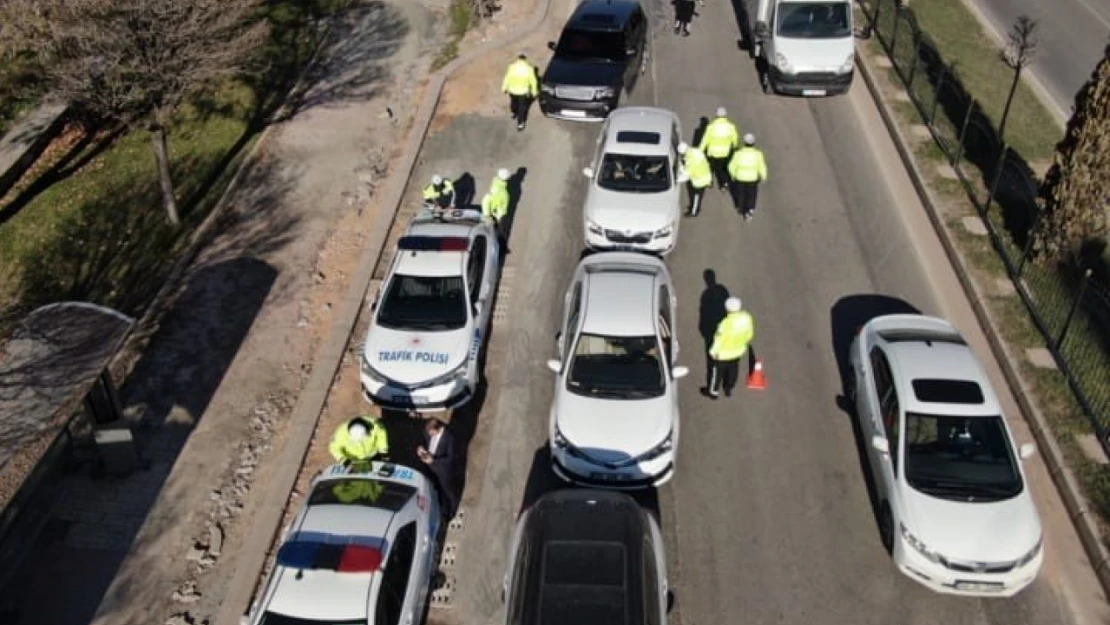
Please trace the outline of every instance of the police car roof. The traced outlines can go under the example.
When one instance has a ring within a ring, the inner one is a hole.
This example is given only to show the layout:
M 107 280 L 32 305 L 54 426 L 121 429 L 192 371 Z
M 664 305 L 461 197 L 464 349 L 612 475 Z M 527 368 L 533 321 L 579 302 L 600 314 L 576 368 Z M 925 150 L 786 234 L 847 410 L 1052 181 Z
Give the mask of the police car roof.
M 584 0 L 579 4 L 574 12 L 568 20 L 567 25 L 578 29 L 607 31 L 620 30 L 640 3 L 635 0 Z M 603 16 L 610 17 L 611 20 L 598 19 Z
M 671 149 L 673 128 L 678 122 L 677 116 L 669 110 L 652 107 L 623 107 L 615 110 L 608 116 L 605 152 L 635 155 L 667 155 Z
M 471 233 L 476 226 L 474 222 L 427 221 L 413 223 L 398 243 L 398 263 L 395 272 L 406 275 L 436 277 L 459 276 L 463 273 L 468 252 L 466 250 Z

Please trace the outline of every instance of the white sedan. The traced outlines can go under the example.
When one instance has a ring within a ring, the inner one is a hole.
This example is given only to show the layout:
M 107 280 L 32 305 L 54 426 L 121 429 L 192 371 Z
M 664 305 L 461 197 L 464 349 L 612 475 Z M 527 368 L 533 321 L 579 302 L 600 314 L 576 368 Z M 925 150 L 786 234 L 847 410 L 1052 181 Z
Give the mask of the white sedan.
M 902 573 L 938 592 L 976 596 L 1012 596 L 1036 579 L 1043 560 L 1041 523 L 1022 469 L 1022 461 L 1035 453 L 1032 443 L 1017 448 L 986 374 L 960 333 L 945 320 L 919 315 L 891 315 L 875 318 L 861 328 L 849 351 L 853 370 L 851 390 L 877 493 L 880 535 Z
M 566 295 L 563 329 L 558 338 L 560 357 L 547 363 L 557 375 L 549 428 L 549 441 L 554 473 L 574 484 L 629 490 L 661 485 L 672 478 L 680 423 L 675 381 L 689 373 L 687 367 L 675 366 L 678 350 L 676 335 L 676 299 L 670 273 L 660 258 L 631 252 L 604 252 L 587 256 L 577 267 Z
M 501 249 L 493 226 L 475 210 L 425 211 L 416 217 L 398 243 L 397 250 L 377 300 L 371 305 L 372 317 L 362 350 L 361 383 L 366 400 L 386 408 L 424 412 L 448 410 L 471 401 L 480 377 L 479 357 L 492 315 L 492 305 L 500 273 Z
M 271 573 L 243 623 L 252 625 L 421 625 L 439 554 L 442 519 L 435 489 L 421 473 L 404 466 L 374 462 L 365 473 L 349 473 L 337 465 L 314 479 L 307 498 L 282 539 Z

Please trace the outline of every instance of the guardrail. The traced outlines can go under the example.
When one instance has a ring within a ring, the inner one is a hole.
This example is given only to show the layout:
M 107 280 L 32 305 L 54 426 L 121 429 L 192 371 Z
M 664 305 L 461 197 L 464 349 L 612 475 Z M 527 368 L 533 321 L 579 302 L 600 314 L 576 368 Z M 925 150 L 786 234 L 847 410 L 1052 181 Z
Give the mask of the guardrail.
M 1104 453 L 1110 458 L 1110 348 L 1110 285 L 1091 268 L 1068 264 L 1045 266 L 1031 262 L 1033 234 L 1041 217 L 1040 184 L 1031 167 L 1004 141 L 978 101 L 967 92 L 956 67 L 944 61 L 931 39 L 920 28 L 912 11 L 897 0 L 856 0 L 867 22 L 866 31 L 878 40 L 918 114 L 972 202 L 987 231 L 992 246 L 1099 441 Z

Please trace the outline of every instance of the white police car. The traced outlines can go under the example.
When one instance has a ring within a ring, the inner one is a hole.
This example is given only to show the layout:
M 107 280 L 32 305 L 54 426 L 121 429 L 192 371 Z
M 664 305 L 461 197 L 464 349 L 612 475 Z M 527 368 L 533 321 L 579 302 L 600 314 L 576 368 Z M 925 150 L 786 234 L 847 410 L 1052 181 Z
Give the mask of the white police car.
M 427 209 L 418 215 L 398 242 L 398 248 L 377 299 L 370 308 L 373 314 L 362 351 L 361 382 L 366 400 L 383 407 L 427 412 L 457 408 L 472 398 L 479 379 L 479 357 L 489 324 L 500 269 L 501 251 L 494 227 L 475 210 L 450 210 L 440 214 Z
M 243 623 L 254 625 L 421 625 L 436 566 L 442 525 L 436 490 L 420 472 L 398 465 L 375 462 L 364 473 L 350 473 L 337 467 L 320 474 L 313 482 L 306 500 L 284 535 L 271 573 Z

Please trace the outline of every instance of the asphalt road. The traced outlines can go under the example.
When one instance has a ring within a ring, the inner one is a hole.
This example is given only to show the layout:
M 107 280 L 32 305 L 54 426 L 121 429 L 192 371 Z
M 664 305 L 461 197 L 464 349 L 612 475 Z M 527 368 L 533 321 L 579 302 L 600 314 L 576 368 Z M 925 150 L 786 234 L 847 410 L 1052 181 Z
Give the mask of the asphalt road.
M 810 101 L 762 95 L 750 59 L 736 48 L 737 22 L 728 3 L 704 7 L 690 38 L 676 38 L 668 31 L 670 7 L 656 6 L 655 66 L 626 104 L 658 104 L 678 112 L 688 134 L 719 105 L 728 106 L 734 120 L 757 135 L 770 163 L 770 181 L 761 192 L 759 214 L 744 224 L 720 193 L 708 192 L 702 215 L 681 225 L 678 249 L 667 259 L 677 285 L 680 361 L 693 369 L 680 384 L 683 425 L 676 478 L 658 492 L 644 493 L 639 499 L 660 511 L 678 606 L 670 621 L 684 625 L 731 623 L 1074 624 L 1054 586 L 1043 580 L 1008 602 L 958 599 L 933 594 L 897 573 L 880 543 L 849 415 L 838 407 L 840 366 L 853 330 L 871 316 L 910 309 L 944 315 L 933 287 L 936 271 L 922 257 L 904 209 L 884 179 L 883 169 L 898 165 L 876 158 L 858 108 L 868 97 L 861 79 L 849 97 Z M 582 248 L 581 213 L 587 161 L 599 127 L 540 119 L 536 113 L 526 133 L 516 133 L 508 118 L 462 117 L 430 140 L 425 152 L 445 171 L 468 167 L 481 182 L 500 166 L 526 169 L 511 239 L 513 274 L 503 288 L 507 318 L 496 326 L 486 369 L 492 392 L 481 400 L 476 436 L 482 438 L 486 463 L 469 478 L 464 506 L 468 509 L 451 622 L 491 625 L 501 618 L 501 582 L 512 525 L 518 510 L 558 483 L 548 468 L 546 431 L 554 379 L 543 363 L 553 355 L 565 288 Z M 756 349 L 766 364 L 770 388 L 713 403 L 699 395 L 705 372 L 703 332 L 714 320 L 702 318 L 701 302 L 721 298 L 720 287 L 707 290 L 703 277 L 711 269 L 721 287 L 742 297 L 757 321 Z M 502 160 L 476 165 L 472 154 L 502 153 Z
M 1018 16 L 1025 14 L 1038 21 L 1038 49 L 1031 69 L 1034 76 L 1044 87 L 1050 97 L 1065 114 L 1069 115 L 1077 92 L 1087 80 L 1101 58 L 1110 34 L 1110 3 L 1105 0 L 1054 0 L 1047 2 L 1040 0 L 967 0 L 980 10 L 986 19 L 1002 37 L 1006 37 Z

